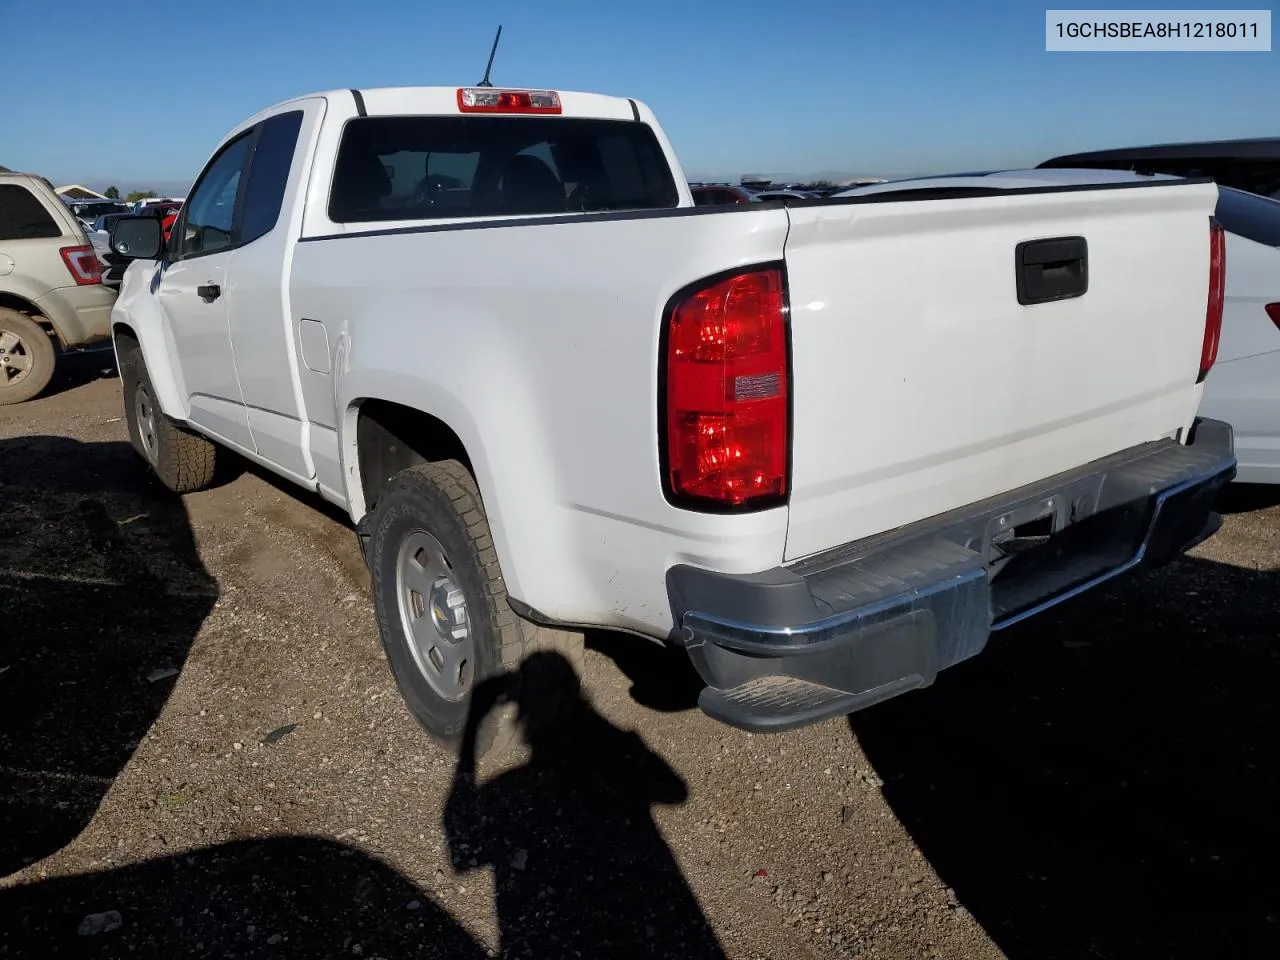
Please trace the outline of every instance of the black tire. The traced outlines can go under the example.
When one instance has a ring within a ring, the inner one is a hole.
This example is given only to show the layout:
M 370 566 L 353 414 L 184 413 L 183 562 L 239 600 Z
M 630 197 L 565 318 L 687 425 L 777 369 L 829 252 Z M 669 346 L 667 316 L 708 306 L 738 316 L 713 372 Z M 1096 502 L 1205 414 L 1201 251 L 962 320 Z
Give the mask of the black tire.
M 56 354 L 54 343 L 46 329 L 30 317 L 14 309 L 0 307 L 0 406 L 20 403 L 34 398 L 48 386 L 55 372 Z
M 580 676 L 586 650 L 582 634 L 533 624 L 512 612 L 478 487 L 467 468 L 456 460 L 420 464 L 396 474 L 380 493 L 369 523 L 370 536 L 367 554 L 378 626 L 392 674 L 412 715 L 433 738 L 456 755 L 461 747 L 469 720 L 476 725 L 472 733 L 476 758 L 499 756 L 519 741 L 514 707 L 500 702 L 480 718 L 470 718 L 475 690 L 515 678 L 528 657 L 537 652 L 560 653 Z M 397 571 L 402 546 L 420 531 L 435 539 L 446 555 L 450 576 L 463 593 L 475 660 L 469 689 L 454 700 L 435 690 L 415 656 L 402 614 L 401 585 Z M 539 724 L 553 723 L 557 713 L 556 696 L 577 699 L 578 690 L 539 690 Z
M 218 449 L 216 444 L 204 437 L 180 427 L 164 415 L 154 399 L 155 395 L 140 347 L 133 340 L 121 339 L 118 343 L 120 373 L 124 398 L 124 409 L 131 445 L 164 485 L 173 492 L 183 494 L 207 488 L 214 480 Z

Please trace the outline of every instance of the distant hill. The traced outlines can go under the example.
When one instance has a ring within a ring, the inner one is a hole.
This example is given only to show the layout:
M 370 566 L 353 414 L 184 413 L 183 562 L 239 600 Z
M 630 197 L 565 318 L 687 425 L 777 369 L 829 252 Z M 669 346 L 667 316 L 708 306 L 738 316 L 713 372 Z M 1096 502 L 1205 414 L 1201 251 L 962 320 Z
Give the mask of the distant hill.
M 10 169 L 4 166 L 0 165 L 0 173 L 3 173 L 12 172 Z
M 127 196 L 129 192 L 150 190 L 160 196 L 171 197 L 181 197 L 187 194 L 191 181 L 158 179 L 147 181 L 130 178 L 112 179 L 95 176 L 84 179 L 74 180 L 102 193 L 110 186 L 116 186 L 122 196 Z

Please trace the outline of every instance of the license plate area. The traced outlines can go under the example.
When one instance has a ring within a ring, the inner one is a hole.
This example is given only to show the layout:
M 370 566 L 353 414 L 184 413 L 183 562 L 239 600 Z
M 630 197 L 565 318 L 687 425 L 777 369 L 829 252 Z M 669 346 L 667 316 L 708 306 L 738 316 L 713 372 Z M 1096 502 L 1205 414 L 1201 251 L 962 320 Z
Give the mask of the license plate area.
M 1107 509 L 1076 520 L 1044 537 L 1016 537 L 991 545 L 1001 556 L 988 569 L 991 594 L 993 624 L 1012 617 L 1050 597 L 1064 593 L 1078 585 L 1126 564 L 1136 555 L 1150 522 L 1151 500 L 1142 500 Z
M 989 518 L 986 527 L 982 550 L 988 567 L 988 578 L 993 581 L 1010 559 L 1031 550 L 1045 547 L 1066 529 L 1096 514 L 1102 487 L 1103 476 L 1085 477 L 1063 488 Z

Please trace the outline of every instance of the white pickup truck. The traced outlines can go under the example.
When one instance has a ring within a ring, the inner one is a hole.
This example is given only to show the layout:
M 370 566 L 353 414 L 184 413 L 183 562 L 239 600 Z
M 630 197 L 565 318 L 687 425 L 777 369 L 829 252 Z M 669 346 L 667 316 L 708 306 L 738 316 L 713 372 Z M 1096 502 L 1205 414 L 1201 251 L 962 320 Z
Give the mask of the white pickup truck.
M 605 628 L 682 646 L 705 681 L 703 710 L 741 728 L 775 731 L 850 712 L 934 681 L 938 671 L 981 652 L 991 633 L 1136 566 L 1164 562 L 1214 530 L 1213 495 L 1236 469 L 1229 426 L 1196 418 L 1203 380 L 1214 360 L 1222 310 L 1222 236 L 1211 218 L 1218 190 L 1207 180 L 1052 184 L 997 192 L 950 190 L 697 208 L 664 131 L 644 103 L 592 94 L 486 88 L 338 90 L 281 103 L 245 121 L 223 140 L 196 181 L 166 247 L 155 219 L 122 219 L 113 228 L 113 250 L 132 258 L 112 317 L 132 443 L 173 491 L 193 491 L 213 481 L 215 453 L 225 446 L 347 509 L 371 570 L 376 614 L 392 671 L 413 714 L 440 741 L 457 746 L 477 681 L 508 671 L 544 643 L 580 650 L 582 629 Z

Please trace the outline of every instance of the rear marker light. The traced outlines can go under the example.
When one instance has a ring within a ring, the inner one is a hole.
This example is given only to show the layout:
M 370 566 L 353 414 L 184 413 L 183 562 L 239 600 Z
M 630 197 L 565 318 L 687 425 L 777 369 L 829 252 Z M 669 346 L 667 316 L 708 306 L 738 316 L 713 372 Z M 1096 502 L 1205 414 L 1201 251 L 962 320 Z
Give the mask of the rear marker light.
M 1210 218 L 1210 245 L 1209 286 L 1207 307 L 1199 375 L 1196 382 L 1202 382 L 1207 376 L 1216 361 L 1221 332 L 1224 304 L 1226 272 L 1225 231 L 1218 220 Z
M 460 111 L 470 113 L 537 114 L 560 114 L 562 110 L 558 93 L 553 91 L 505 90 L 481 87 L 483 88 L 458 88 L 457 100 Z
M 782 272 L 778 269 L 762 269 L 711 282 L 675 303 L 667 317 L 667 344 L 665 377 L 667 491 L 674 498 L 731 507 L 772 505 L 788 493 L 789 407 L 787 313 Z
M 1265 305 L 1265 309 L 1269 317 L 1276 326 L 1280 329 L 1280 302 Z
M 60 249 L 60 254 L 77 285 L 89 285 L 101 283 L 101 266 L 93 246 L 74 246 Z

